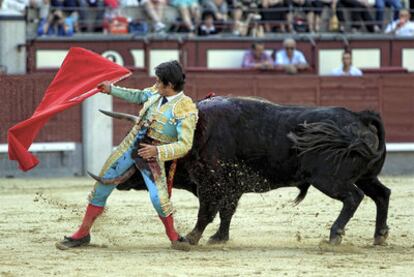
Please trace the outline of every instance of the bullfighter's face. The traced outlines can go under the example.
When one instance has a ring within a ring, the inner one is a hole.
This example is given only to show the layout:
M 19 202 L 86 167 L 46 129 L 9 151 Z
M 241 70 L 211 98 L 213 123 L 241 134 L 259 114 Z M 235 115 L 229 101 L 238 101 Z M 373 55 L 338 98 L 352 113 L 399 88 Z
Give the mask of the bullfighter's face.
M 158 92 L 161 96 L 170 96 L 175 94 L 175 92 L 171 83 L 170 83 L 167 85 L 166 85 L 157 77 L 156 76 L 156 81 L 155 85 Z

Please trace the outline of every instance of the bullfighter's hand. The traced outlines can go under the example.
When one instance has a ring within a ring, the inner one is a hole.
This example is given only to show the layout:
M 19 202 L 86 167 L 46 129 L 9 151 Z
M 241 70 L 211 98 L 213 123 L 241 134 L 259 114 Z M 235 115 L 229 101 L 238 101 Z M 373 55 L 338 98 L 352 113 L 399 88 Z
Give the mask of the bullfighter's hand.
M 142 143 L 140 143 L 140 147 L 138 150 L 138 155 L 142 157 L 143 159 L 148 160 L 154 160 L 157 156 L 158 154 L 157 147 L 153 145 Z
M 111 85 L 109 81 L 104 81 L 97 85 L 97 87 L 101 92 L 106 94 L 110 94 L 111 90 Z

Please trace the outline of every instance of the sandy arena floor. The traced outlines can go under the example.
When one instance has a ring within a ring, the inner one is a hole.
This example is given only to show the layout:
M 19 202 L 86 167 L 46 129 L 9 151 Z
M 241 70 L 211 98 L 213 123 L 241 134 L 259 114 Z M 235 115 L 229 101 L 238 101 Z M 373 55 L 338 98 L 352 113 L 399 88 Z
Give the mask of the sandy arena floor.
M 97 221 L 93 230 L 92 245 L 86 248 L 67 251 L 56 250 L 54 243 L 75 230 L 81 220 L 92 181 L 86 178 L 50 179 L 0 179 L 0 276 L 41 276 L 46 275 L 69 276 L 290 276 L 379 276 L 414 276 L 414 177 L 383 177 L 383 181 L 392 191 L 389 216 L 390 235 L 387 246 L 376 247 L 372 246 L 375 218 L 375 206 L 372 200 L 366 197 L 353 218 L 347 226 L 346 235 L 341 246 L 333 248 L 326 244 L 330 225 L 340 212 L 341 203 L 331 199 L 312 188 L 303 202 L 297 208 L 291 205 L 298 191 L 293 188 L 280 189 L 264 194 L 246 194 L 242 198 L 232 224 L 230 241 L 224 245 L 206 245 L 208 237 L 214 233 L 218 224 L 218 218 L 208 227 L 200 244 L 190 252 L 181 252 L 170 249 L 163 228 L 152 207 L 146 191 L 115 192 L 111 195 L 106 213 Z M 179 231 L 185 234 L 191 230 L 196 220 L 198 200 L 186 191 L 174 190 L 173 194 Z

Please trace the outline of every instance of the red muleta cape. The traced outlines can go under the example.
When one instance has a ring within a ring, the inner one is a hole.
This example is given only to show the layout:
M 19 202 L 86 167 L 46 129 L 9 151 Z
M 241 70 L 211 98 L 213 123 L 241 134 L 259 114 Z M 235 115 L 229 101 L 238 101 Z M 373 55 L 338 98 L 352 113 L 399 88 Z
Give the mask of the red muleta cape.
M 35 167 L 39 162 L 37 158 L 32 154 L 27 151 L 40 130 L 52 116 L 69 108 L 80 103 L 87 98 L 99 92 L 96 87 L 100 82 L 105 81 L 116 82 L 132 74 L 129 70 L 110 61 L 95 53 L 85 49 L 76 47 L 70 49 L 54 79 L 48 87 L 42 100 L 31 117 L 15 125 L 8 130 L 8 151 L 9 159 L 18 161 L 20 170 L 27 171 Z

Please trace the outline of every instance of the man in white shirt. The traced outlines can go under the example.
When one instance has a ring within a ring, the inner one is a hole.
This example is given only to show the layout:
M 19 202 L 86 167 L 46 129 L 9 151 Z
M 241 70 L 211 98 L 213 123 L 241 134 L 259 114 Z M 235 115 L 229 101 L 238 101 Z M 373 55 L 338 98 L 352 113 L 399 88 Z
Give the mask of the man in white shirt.
M 294 74 L 299 70 L 308 68 L 307 62 L 302 52 L 296 49 L 296 44 L 295 40 L 291 38 L 284 39 L 283 45 L 284 49 L 277 51 L 275 59 L 275 64 L 274 62 L 276 68 L 281 68 L 285 69 L 287 73 Z
M 2 14 L 13 15 L 25 15 L 25 10 L 28 5 L 29 7 L 30 1 L 28 0 L 2 0 L 4 1 L 0 1 L 0 11 L 2 11 Z
M 414 36 L 414 22 L 410 22 L 410 14 L 408 10 L 406 9 L 402 9 L 401 11 L 400 9 L 399 19 L 392 22 L 386 27 L 385 32 L 387 34 L 393 34 L 397 36 Z
M 338 68 L 333 70 L 331 75 L 336 76 L 362 76 L 363 74 L 361 70 L 357 68 L 352 65 L 352 55 L 351 51 L 347 50 L 345 50 L 342 56 L 342 66 Z

